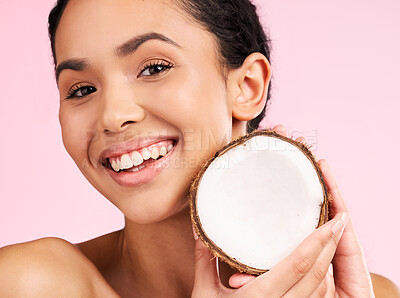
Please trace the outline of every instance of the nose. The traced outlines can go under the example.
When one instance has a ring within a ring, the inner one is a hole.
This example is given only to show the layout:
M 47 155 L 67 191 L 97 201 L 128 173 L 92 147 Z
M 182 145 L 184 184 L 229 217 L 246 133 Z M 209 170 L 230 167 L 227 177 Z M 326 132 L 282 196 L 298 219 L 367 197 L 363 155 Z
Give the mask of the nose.
M 120 83 L 118 84 L 109 84 L 103 88 L 100 105 L 99 126 L 100 124 L 99 131 L 106 134 L 115 133 L 119 133 L 123 131 L 133 123 L 139 123 L 143 121 L 145 117 L 145 111 L 138 103 L 134 93 L 130 86 L 124 86 Z

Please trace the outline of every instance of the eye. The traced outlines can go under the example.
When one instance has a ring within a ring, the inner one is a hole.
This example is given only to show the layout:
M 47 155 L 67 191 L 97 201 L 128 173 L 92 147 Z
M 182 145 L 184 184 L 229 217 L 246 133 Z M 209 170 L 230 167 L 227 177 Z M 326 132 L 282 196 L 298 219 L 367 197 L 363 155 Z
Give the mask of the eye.
M 94 87 L 89 85 L 78 84 L 73 86 L 68 90 L 68 94 L 66 98 L 66 99 L 81 98 L 86 96 L 98 90 Z
M 154 76 L 158 75 L 163 72 L 172 68 L 173 66 L 173 64 L 162 60 L 156 60 L 158 61 L 153 61 L 145 65 L 140 71 L 138 77 L 143 76 Z

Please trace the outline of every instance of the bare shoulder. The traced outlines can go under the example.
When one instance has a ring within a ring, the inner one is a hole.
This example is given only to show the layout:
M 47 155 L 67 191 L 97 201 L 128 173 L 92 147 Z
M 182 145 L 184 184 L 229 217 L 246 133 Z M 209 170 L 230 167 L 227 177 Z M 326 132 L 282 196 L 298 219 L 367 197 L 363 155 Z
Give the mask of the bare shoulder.
M 53 237 L 49 237 L 23 243 L 7 246 L 0 249 L 0 297 L 46 297 L 51 296 L 64 297 L 94 297 L 98 296 L 96 286 L 99 279 L 99 274 L 93 264 L 72 244 L 62 239 Z
M 371 273 L 371 277 L 373 285 L 373 287 L 376 298 L 381 298 L 387 297 L 400 298 L 400 290 L 392 281 L 385 277 L 377 274 Z

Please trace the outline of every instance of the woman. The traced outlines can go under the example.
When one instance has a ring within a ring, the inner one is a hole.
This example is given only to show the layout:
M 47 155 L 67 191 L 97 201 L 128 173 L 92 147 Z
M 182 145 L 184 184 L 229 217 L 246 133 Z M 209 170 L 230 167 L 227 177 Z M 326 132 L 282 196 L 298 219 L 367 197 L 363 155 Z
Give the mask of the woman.
M 221 285 L 217 272 L 216 261 L 198 239 L 193 241 L 187 199 L 189 184 L 202 163 L 213 155 L 222 145 L 256 127 L 264 115 L 268 98 L 271 74 L 268 43 L 253 7 L 247 0 L 225 1 L 202 1 L 70 0 L 60 1 L 49 17 L 52 46 L 60 95 L 60 121 L 65 148 L 90 183 L 124 213 L 126 225 L 123 229 L 86 242 L 73 245 L 61 239 L 48 238 L 4 248 L 0 252 L 0 290 L 0 296 L 133 297 L 281 297 L 338 296 L 373 297 L 372 283 L 348 213 L 326 161 L 319 161 L 333 198 L 333 219 L 312 234 L 289 256 L 270 271 L 256 278 L 245 274 L 235 274 L 222 264 L 220 270 Z M 332 274 L 327 273 L 332 260 L 333 264 Z M 284 135 L 283 126 L 274 127 Z

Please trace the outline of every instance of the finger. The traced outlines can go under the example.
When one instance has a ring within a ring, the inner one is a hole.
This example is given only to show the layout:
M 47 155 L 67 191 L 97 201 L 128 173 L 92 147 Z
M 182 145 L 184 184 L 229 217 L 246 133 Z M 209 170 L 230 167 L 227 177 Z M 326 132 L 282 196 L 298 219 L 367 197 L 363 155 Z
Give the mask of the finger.
M 328 272 L 323 281 L 310 297 L 311 298 L 323 297 L 326 298 L 335 298 L 335 286 L 333 276 L 328 269 Z M 330 265 L 329 268 L 332 268 L 332 265 Z
M 210 295 L 219 292 L 219 288 L 223 286 L 219 278 L 217 270 L 217 259 L 213 256 L 209 250 L 198 237 L 195 231 L 193 229 L 193 233 L 195 238 L 195 276 L 193 292 L 194 293 L 197 291 L 202 292 L 206 292 L 210 294 Z
M 329 267 L 328 272 L 327 289 L 326 297 L 329 298 L 334 298 L 335 296 L 336 291 L 334 279 L 333 271 L 333 267 L 332 263 Z
M 332 269 L 332 263 L 329 267 L 328 272 L 325 277 L 324 280 L 317 289 L 310 297 L 313 298 L 321 297 L 328 298 L 335 298 L 335 287 Z
M 357 236 L 351 218 L 344 231 L 343 238 L 338 247 L 333 262 L 335 266 L 335 270 L 339 270 L 342 274 L 345 272 L 350 276 L 357 277 L 354 272 L 367 272 L 365 261 L 363 255 L 363 251 Z M 332 172 L 327 161 L 323 159 L 319 161 L 320 167 L 327 185 L 329 191 L 332 197 L 332 200 L 330 208 L 331 214 L 334 215 L 343 211 L 347 212 L 347 208 Z M 356 265 L 342 267 L 343 259 Z
M 328 222 L 317 229 L 311 234 L 288 256 L 266 273 L 259 276 L 249 283 L 255 289 L 267 296 L 275 297 L 276 295 L 279 297 L 285 293 L 305 275 L 310 270 L 312 266 L 326 246 L 333 238 L 336 243 L 338 243 L 346 223 L 348 216 L 347 212 L 338 215 L 333 219 Z
M 300 142 L 301 143 L 309 149 L 310 149 L 311 146 L 309 145 L 304 137 L 299 137 L 295 139 L 296 142 Z
M 295 141 L 300 142 L 306 145 L 307 143 L 304 137 L 299 137 L 295 139 Z
M 239 288 L 256 278 L 257 277 L 249 274 L 235 273 L 229 279 L 229 285 L 234 288 Z
M 318 297 L 324 297 L 327 290 L 327 286 L 324 280 L 327 276 L 329 267 L 335 254 L 338 243 L 334 237 L 326 246 L 310 269 L 308 273 L 285 294 L 285 297 L 291 298 L 292 297 L 308 297 L 316 291 L 319 296 L 324 291 L 324 295 Z M 342 220 L 346 223 L 348 219 L 348 216 Z
M 330 277 L 328 276 L 329 274 L 327 273 L 323 280 L 319 285 L 315 291 L 309 296 L 311 298 L 326 297 L 327 292 L 328 288 L 328 285 L 329 281 L 328 281 Z M 283 296 L 286 297 L 286 296 L 287 295 Z
M 325 181 L 327 185 L 328 190 L 332 196 L 332 203 L 331 207 L 333 214 L 335 214 L 341 212 L 348 212 L 348 210 L 342 196 L 340 192 L 335 178 L 333 174 L 327 161 L 323 159 L 322 159 L 318 161 L 318 163 L 320 167 Z
M 277 125 L 272 129 L 275 131 L 279 134 L 285 136 L 286 138 L 287 134 L 285 127 L 281 124 Z

